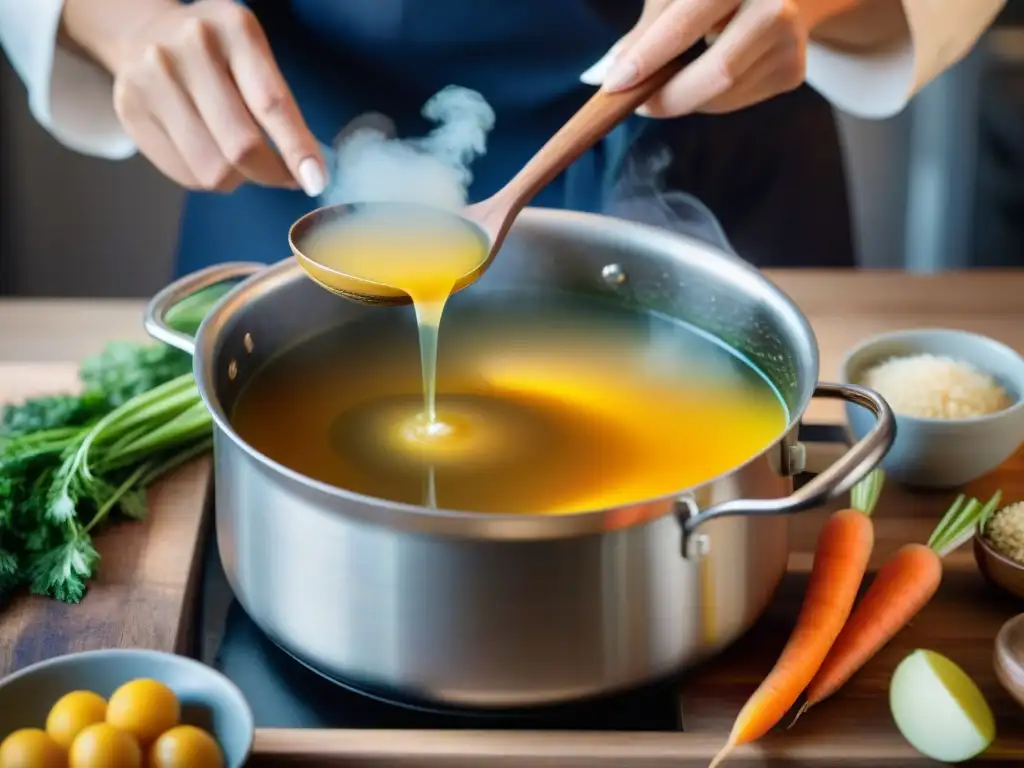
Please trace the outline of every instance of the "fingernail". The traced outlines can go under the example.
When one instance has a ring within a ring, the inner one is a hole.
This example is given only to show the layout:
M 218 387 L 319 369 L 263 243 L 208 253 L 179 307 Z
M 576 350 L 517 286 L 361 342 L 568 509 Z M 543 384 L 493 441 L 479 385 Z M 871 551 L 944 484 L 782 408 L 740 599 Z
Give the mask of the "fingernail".
M 605 77 L 603 85 L 606 90 L 620 90 L 632 85 L 638 76 L 638 68 L 634 62 L 627 60 L 618 60 Z
M 634 111 L 636 115 L 647 118 L 649 118 L 652 116 L 649 108 L 644 104 L 639 107 Z
M 616 43 L 604 56 L 585 71 L 580 77 L 580 81 L 587 85 L 598 86 L 602 85 L 607 72 L 613 65 L 617 56 L 621 49 L 621 43 Z
M 310 197 L 316 197 L 323 193 L 326 186 L 326 182 L 325 175 L 320 163 L 316 158 L 309 157 L 302 160 L 298 168 L 299 181 L 305 193 Z

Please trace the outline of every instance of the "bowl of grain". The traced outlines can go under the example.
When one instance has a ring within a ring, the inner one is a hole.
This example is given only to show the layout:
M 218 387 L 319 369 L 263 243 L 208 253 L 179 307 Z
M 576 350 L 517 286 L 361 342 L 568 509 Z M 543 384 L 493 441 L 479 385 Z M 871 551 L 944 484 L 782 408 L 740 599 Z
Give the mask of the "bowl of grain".
M 895 440 L 882 465 L 889 476 L 907 485 L 920 488 L 956 488 L 997 468 L 1024 443 L 1024 359 L 1008 346 L 979 334 L 947 329 L 911 329 L 884 334 L 867 339 L 851 351 L 843 361 L 840 374 L 844 382 L 864 385 L 878 392 L 888 401 L 896 416 L 897 431 Z M 856 440 L 864 436 L 874 424 L 870 413 L 852 403 L 846 407 L 849 430 Z
M 980 521 L 974 540 L 974 553 L 980 571 L 990 583 L 1020 598 L 1024 598 L 1024 502 L 1016 502 L 1003 507 L 986 519 Z

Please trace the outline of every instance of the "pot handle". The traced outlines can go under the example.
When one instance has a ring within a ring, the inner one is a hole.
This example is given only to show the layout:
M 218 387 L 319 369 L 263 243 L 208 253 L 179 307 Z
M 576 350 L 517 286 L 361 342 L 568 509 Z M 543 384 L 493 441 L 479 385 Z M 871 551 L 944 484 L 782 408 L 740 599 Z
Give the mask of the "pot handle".
M 247 278 L 267 268 L 265 264 L 249 262 L 230 262 L 204 268 L 176 280 L 158 292 L 149 302 L 144 313 L 144 327 L 148 334 L 153 338 L 190 354 L 195 354 L 195 335 L 182 329 L 183 323 L 175 323 L 174 310 L 183 310 L 185 302 L 199 299 L 201 293 L 209 289 L 227 282 L 236 282 Z M 193 320 L 193 331 L 198 328 L 198 323 Z M 216 299 L 222 298 L 223 292 Z
M 876 416 L 876 422 L 871 431 L 838 460 L 790 496 L 778 499 L 732 500 L 700 510 L 691 496 L 681 500 L 684 532 L 688 535 L 701 525 L 715 518 L 740 515 L 770 515 L 791 514 L 819 506 L 828 500 L 846 492 L 878 465 L 890 448 L 895 436 L 895 418 L 889 406 L 879 394 L 864 387 L 848 384 L 819 383 L 813 397 L 842 400 L 868 408 Z

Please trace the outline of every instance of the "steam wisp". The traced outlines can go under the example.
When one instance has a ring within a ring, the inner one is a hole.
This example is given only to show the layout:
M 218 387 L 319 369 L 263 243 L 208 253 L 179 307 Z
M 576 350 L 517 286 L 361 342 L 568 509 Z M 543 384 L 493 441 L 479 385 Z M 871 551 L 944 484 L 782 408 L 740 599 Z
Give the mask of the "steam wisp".
M 362 202 L 394 202 L 427 204 L 456 212 L 466 205 L 468 189 L 472 181 L 471 164 L 476 158 L 485 154 L 487 137 L 495 122 L 495 112 L 479 93 L 459 86 L 447 86 L 432 97 L 423 107 L 422 115 L 438 126 L 424 137 L 404 139 L 388 135 L 382 128 L 368 124 L 354 129 L 343 138 L 335 150 L 326 150 L 331 181 L 322 197 L 323 205 Z
M 665 189 L 665 175 L 671 165 L 672 155 L 667 147 L 657 146 L 635 150 L 625 158 L 619 178 L 605 201 L 603 212 L 611 216 L 663 228 L 721 246 L 728 241 L 714 215 L 699 199 L 682 191 Z
M 372 113 L 355 119 L 334 149 L 324 148 L 329 167 L 330 182 L 321 199 L 321 205 L 363 202 L 402 202 L 426 204 L 456 212 L 467 204 L 469 187 L 473 179 L 471 164 L 487 152 L 487 138 L 495 123 L 495 112 L 479 92 L 449 84 L 425 103 L 421 114 L 437 126 L 424 137 L 397 138 L 387 117 Z M 673 157 L 667 147 L 649 142 L 634 142 L 613 188 L 606 193 L 601 210 L 610 216 L 650 224 L 721 245 L 725 238 L 715 217 L 697 198 L 678 190 L 665 190 L 664 178 Z

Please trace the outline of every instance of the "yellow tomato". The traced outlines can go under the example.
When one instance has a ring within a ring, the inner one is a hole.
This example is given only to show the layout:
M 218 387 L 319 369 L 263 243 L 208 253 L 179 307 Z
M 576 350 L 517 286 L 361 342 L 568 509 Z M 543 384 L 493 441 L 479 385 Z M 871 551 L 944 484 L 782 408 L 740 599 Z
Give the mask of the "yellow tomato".
M 141 749 L 133 736 L 106 723 L 98 723 L 86 727 L 78 734 L 70 748 L 68 764 L 70 768 L 141 768 L 143 764 Z
M 224 758 L 221 750 L 215 739 L 205 731 L 194 726 L 183 725 L 174 728 L 161 735 L 153 745 L 149 753 L 148 768 L 224 768 Z
M 34 728 L 27 728 L 12 732 L 0 744 L 0 768 L 64 768 L 68 765 L 65 751 L 42 730 Z
M 88 691 L 74 691 L 60 698 L 51 708 L 46 721 L 46 732 L 55 742 L 65 749 L 69 749 L 76 736 L 87 726 L 104 721 L 106 716 L 106 701 L 96 693 Z
M 180 717 L 180 705 L 174 693 L 164 684 L 152 679 L 137 679 L 125 684 L 115 691 L 108 701 L 106 722 L 134 736 L 143 748 L 146 748 L 163 733 L 177 725 Z

